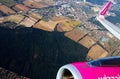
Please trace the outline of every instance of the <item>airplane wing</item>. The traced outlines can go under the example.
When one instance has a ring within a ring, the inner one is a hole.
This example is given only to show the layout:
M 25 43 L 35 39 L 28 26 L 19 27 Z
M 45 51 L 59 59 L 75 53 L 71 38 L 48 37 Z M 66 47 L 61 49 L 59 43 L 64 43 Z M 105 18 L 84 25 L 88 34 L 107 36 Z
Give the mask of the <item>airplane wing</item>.
M 109 31 L 117 38 L 120 40 L 120 28 L 117 26 L 113 24 L 104 18 L 97 17 L 97 20 Z
M 117 38 L 120 40 L 120 28 L 117 26 L 113 24 L 104 18 L 104 17 L 106 13 L 110 7 L 110 6 L 112 3 L 112 1 L 110 0 L 105 6 L 100 13 L 98 17 L 97 15 L 97 20 L 109 31 Z

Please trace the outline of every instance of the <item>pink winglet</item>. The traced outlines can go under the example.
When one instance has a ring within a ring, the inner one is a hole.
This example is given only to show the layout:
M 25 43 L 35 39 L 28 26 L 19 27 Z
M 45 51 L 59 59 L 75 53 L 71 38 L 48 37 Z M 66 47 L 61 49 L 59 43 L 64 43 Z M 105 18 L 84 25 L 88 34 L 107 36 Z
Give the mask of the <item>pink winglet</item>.
M 110 7 L 110 6 L 112 3 L 110 0 L 103 9 L 100 14 L 101 15 L 103 15 L 104 16 Z

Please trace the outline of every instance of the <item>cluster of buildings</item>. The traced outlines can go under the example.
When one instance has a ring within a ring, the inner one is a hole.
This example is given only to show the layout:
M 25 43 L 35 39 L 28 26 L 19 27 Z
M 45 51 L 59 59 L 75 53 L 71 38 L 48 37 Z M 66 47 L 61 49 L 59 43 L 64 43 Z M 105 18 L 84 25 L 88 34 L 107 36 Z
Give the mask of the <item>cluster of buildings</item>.
M 56 16 L 66 16 L 73 19 L 75 18 L 75 16 L 74 12 L 75 12 L 74 8 L 71 8 L 73 7 L 68 4 L 62 4 L 64 5 L 60 5 L 62 6 L 58 8 L 55 13 L 56 13 Z

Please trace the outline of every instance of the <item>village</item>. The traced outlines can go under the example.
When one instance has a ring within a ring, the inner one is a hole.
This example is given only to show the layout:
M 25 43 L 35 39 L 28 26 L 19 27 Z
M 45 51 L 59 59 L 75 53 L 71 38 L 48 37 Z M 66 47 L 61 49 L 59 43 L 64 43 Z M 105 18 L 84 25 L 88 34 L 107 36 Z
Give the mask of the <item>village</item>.
M 99 27 L 98 26 L 98 25 L 91 23 L 93 22 L 88 21 L 89 18 L 94 17 L 98 14 L 97 13 L 100 9 L 99 7 L 92 7 L 92 9 L 96 14 L 95 15 L 89 14 L 88 15 L 84 12 L 82 12 L 82 8 L 80 11 L 78 8 L 75 8 L 81 12 L 79 14 L 74 11 L 75 10 L 74 8 L 72 9 L 67 5 L 62 4 L 61 3 L 62 7 L 54 4 L 56 3 L 52 0 L 49 0 L 45 2 L 41 0 L 25 0 L 21 3 L 16 3 L 14 6 L 10 7 L 7 6 L 2 3 L 0 3 L 0 23 L 9 22 L 13 22 L 17 24 L 18 25 L 22 25 L 29 28 L 30 27 L 40 29 L 46 31 L 52 32 L 57 30 L 59 32 L 63 32 L 65 37 L 67 37 L 72 40 L 79 44 L 84 46 L 85 47 L 89 50 L 87 56 L 86 55 L 86 60 L 89 61 L 110 56 L 116 56 L 120 55 L 120 43 L 118 39 L 116 38 L 108 31 Z M 45 9 L 46 12 L 48 12 L 48 15 L 43 12 L 43 14 L 39 14 L 41 13 L 39 9 Z M 56 5 L 58 8 L 55 12 L 51 10 L 55 8 L 56 8 Z M 15 28 L 10 28 L 12 29 L 14 29 L 18 26 L 13 27 Z M 69 15 L 70 17 L 65 16 L 65 15 Z M 46 16 L 49 16 L 49 18 L 44 17 Z M 69 10 L 71 13 L 70 15 L 69 12 Z M 48 9 L 52 7 L 52 9 Z M 66 13 L 64 11 L 65 9 Z M 77 4 L 79 3 L 74 3 Z M 51 11 L 51 13 L 49 12 Z M 64 12 L 61 12 L 62 11 Z M 50 16 L 49 14 L 50 13 Z

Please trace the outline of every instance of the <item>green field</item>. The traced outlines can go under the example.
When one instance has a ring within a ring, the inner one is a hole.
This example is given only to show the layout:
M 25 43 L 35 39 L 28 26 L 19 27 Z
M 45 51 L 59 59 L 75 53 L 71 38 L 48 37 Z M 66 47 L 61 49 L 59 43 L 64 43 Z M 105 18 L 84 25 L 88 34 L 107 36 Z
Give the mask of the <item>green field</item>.
M 0 4 L 1 3 L 9 7 L 14 6 L 15 5 L 15 1 L 13 0 L 0 0 Z

